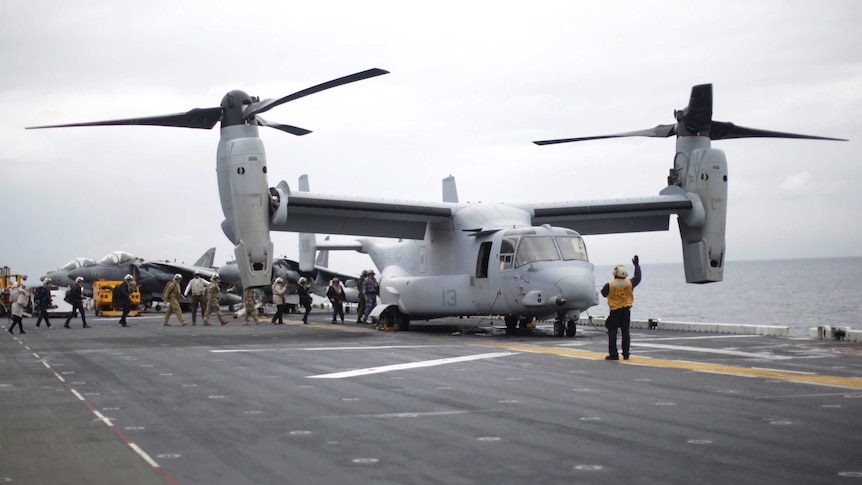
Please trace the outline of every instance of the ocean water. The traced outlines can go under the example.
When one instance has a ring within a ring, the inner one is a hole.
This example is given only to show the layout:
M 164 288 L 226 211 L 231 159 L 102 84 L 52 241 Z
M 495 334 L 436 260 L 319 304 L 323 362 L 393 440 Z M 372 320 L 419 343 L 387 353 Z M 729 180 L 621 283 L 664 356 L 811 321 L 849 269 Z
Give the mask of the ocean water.
M 632 317 L 635 321 L 653 318 L 668 321 L 748 324 L 789 326 L 791 336 L 807 336 L 809 328 L 821 325 L 844 326 L 861 330 L 860 316 L 862 309 L 862 257 L 845 258 L 791 259 L 786 260 L 728 261 L 725 266 L 723 282 L 703 285 L 686 285 L 682 263 L 642 264 L 643 280 L 636 289 Z M 596 282 L 599 288 L 611 277 L 613 266 L 596 265 Z M 588 310 L 590 315 L 603 317 L 607 315 L 606 299 L 600 297 L 600 304 Z M 631 262 L 626 261 L 629 272 L 633 273 Z

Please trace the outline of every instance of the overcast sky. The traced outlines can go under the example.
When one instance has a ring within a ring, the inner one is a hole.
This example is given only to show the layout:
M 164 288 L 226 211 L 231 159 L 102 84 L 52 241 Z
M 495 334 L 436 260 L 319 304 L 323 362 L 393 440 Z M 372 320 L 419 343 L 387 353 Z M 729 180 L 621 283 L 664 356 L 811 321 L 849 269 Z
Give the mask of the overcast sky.
M 656 195 L 664 186 L 674 153 L 674 139 L 631 138 L 539 147 L 530 141 L 623 132 L 673 122 L 673 109 L 686 107 L 692 84 L 714 83 L 714 119 L 750 127 L 851 139 L 847 142 L 758 139 L 714 142 L 727 153 L 730 176 L 726 258 L 736 260 L 862 255 L 860 142 L 862 131 L 862 2 L 805 0 L 704 2 L 450 1 L 418 2 L 392 1 L 82 1 L 6 0 L 0 3 L 0 165 L 4 212 L 0 264 L 37 277 L 80 255 L 98 259 L 112 250 L 125 250 L 146 258 L 194 262 L 208 247 L 217 246 L 216 265 L 232 259 L 232 247 L 223 234 L 214 165 L 219 131 L 156 127 L 103 127 L 24 131 L 25 126 L 149 116 L 217 106 L 225 92 L 238 88 L 263 98 L 277 98 L 322 82 L 373 67 L 388 69 L 391 74 L 333 89 L 283 105 L 267 113 L 267 119 L 314 130 L 303 138 L 261 128 L 272 187 L 284 178 L 294 188 L 300 174 L 309 174 L 312 192 L 439 202 L 442 177 L 455 175 L 461 201 L 536 202 Z M 598 264 L 626 263 L 637 252 L 645 263 L 682 261 L 675 217 L 668 232 L 586 237 L 591 259 Z M 334 268 L 354 273 L 372 265 L 368 256 L 344 252 L 330 259 Z M 273 232 L 277 254 L 297 259 L 296 235 Z

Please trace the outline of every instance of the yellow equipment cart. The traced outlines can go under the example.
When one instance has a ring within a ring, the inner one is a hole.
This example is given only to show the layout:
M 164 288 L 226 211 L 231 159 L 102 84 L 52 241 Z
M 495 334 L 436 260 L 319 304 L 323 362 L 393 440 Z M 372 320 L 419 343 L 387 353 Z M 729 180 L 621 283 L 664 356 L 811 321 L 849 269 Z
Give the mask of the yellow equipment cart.
M 123 281 L 95 281 L 93 287 L 93 307 L 97 316 L 122 316 L 122 308 L 114 304 L 113 291 L 114 287 L 123 283 Z M 131 295 L 132 308 L 129 314 L 131 316 L 138 316 L 140 312 L 141 295 L 139 290 L 136 286 Z

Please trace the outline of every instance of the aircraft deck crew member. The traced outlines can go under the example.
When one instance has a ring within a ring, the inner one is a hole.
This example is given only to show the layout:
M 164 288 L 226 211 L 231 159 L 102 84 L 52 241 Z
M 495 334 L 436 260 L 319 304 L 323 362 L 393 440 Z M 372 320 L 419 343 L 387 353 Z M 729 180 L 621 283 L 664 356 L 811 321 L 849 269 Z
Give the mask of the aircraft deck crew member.
M 11 317 L 12 323 L 8 330 L 11 335 L 16 325 L 19 327 L 19 334 L 23 334 L 27 333 L 23 329 L 23 312 L 29 298 L 29 295 L 25 287 L 19 287 L 17 282 L 14 282 L 10 293 L 10 297 L 12 302 L 11 309 Z
M 361 323 L 365 310 L 365 299 L 363 289 L 364 282 L 367 277 L 368 271 L 363 269 L 357 286 L 358 290 L 358 296 L 357 319 L 357 323 Z
M 368 317 L 376 305 L 376 301 L 379 287 L 373 270 L 369 270 L 367 274 L 361 290 L 364 296 L 365 302 L 365 310 L 362 318 L 361 323 L 368 323 Z
M 124 278 L 123 282 L 117 287 L 117 300 L 115 303 L 121 307 L 122 311 L 122 315 L 118 323 L 123 327 L 128 327 L 126 319 L 131 310 L 132 301 L 131 298 L 132 293 L 136 290 L 132 274 L 127 274 Z
M 205 291 L 208 284 L 200 275 L 199 271 L 195 271 L 194 276 L 185 289 L 184 296 L 188 296 L 191 291 L 192 295 L 192 325 L 196 325 L 198 306 L 200 306 L 200 311 L 202 318 L 205 311 L 206 305 Z
M 220 288 L 219 287 L 220 278 L 218 274 L 214 274 L 211 278 L 211 284 L 206 287 L 206 308 L 203 317 L 204 325 L 209 325 L 209 317 L 214 312 L 222 325 L 226 325 L 230 321 L 224 318 L 220 308 L 219 301 Z
M 52 280 L 49 278 L 45 278 L 41 287 L 36 288 L 34 295 L 34 304 L 39 313 L 35 326 L 39 330 L 41 322 L 44 318 L 47 328 L 52 329 L 53 327 L 49 321 L 48 312 L 52 305 L 51 286 Z
M 614 279 L 604 285 L 601 291 L 602 295 L 607 298 L 610 312 L 606 322 L 609 342 L 608 347 L 609 351 L 606 360 L 619 360 L 616 341 L 617 332 L 618 328 L 622 335 L 622 353 L 625 360 L 629 360 L 630 352 L 630 311 L 634 300 L 633 289 L 641 282 L 641 270 L 639 264 L 639 259 L 636 254 L 632 259 L 635 269 L 634 278 L 629 279 L 625 266 L 621 265 L 616 266 L 613 271 Z
M 341 324 L 344 324 L 344 318 L 343 303 L 345 299 L 345 294 L 342 286 L 341 286 L 339 278 L 335 277 L 331 281 L 330 287 L 327 290 L 327 297 L 332 304 L 333 313 L 332 316 L 332 324 L 337 324 L 337 317 L 340 317 Z
M 185 321 L 182 315 L 182 311 L 179 303 L 179 299 L 181 295 L 180 290 L 180 283 L 183 275 L 175 274 L 174 278 L 166 284 L 163 293 L 163 299 L 166 305 L 166 311 L 164 321 L 164 326 L 171 326 L 169 320 L 172 313 L 175 313 L 178 319 L 184 327 L 188 322 Z
M 79 311 L 83 322 L 83 328 L 90 328 L 87 324 L 83 304 L 84 297 L 83 290 L 83 277 L 77 277 L 73 286 L 68 291 L 65 300 L 72 305 L 73 309 L 65 321 L 64 328 L 71 328 L 69 324 L 71 319 L 76 317 Z
M 249 320 L 252 319 L 259 325 L 264 321 L 257 316 L 255 293 L 254 288 L 245 288 L 243 291 L 243 299 L 245 311 L 244 320 L 244 325 L 246 326 L 250 325 Z
M 271 288 L 272 294 L 272 301 L 276 308 L 276 312 L 272 319 L 272 324 L 283 324 L 283 316 L 286 304 L 284 296 L 287 290 L 287 287 L 284 283 L 283 278 L 279 277 L 274 281 Z
M 298 282 L 297 293 L 299 297 L 299 303 L 305 310 L 302 321 L 304 325 L 308 323 L 308 317 L 310 313 L 312 300 L 309 291 L 309 286 L 308 281 L 305 277 L 301 277 Z

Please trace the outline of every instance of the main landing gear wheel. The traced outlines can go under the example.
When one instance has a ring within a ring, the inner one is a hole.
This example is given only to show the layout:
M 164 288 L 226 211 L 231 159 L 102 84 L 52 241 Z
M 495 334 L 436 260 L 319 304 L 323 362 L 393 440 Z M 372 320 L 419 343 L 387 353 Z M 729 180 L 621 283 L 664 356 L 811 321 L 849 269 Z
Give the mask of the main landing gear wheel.
M 569 320 L 566 324 L 566 326 L 565 333 L 567 337 L 574 337 L 576 334 L 576 321 L 574 320 Z
M 381 313 L 379 322 L 381 327 L 394 327 L 400 331 L 407 331 L 409 328 L 409 318 L 398 310 L 398 308 L 390 307 L 385 310 Z
M 506 335 L 514 335 L 517 330 L 518 320 L 517 316 L 508 315 L 504 317 L 504 321 L 506 326 Z

